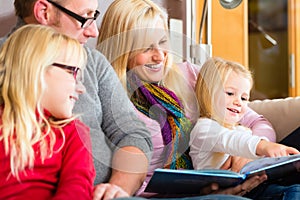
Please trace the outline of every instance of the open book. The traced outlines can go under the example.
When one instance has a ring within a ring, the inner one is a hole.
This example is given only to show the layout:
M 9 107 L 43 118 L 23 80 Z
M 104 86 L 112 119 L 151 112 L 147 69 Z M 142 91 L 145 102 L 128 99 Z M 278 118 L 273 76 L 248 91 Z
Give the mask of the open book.
M 281 157 L 274 157 L 272 158 L 268 157 L 255 160 L 245 165 L 239 173 L 234 172 L 227 170 L 214 169 L 194 170 L 182 170 L 160 169 L 156 169 L 150 181 L 145 190 L 145 192 L 148 192 L 164 194 L 198 194 L 201 188 L 209 185 L 212 183 L 217 183 L 220 187 L 224 188 L 231 187 L 237 185 L 241 183 L 248 178 L 255 175 L 263 174 L 267 174 L 269 180 L 273 180 L 281 178 L 294 173 L 299 173 L 300 169 L 300 154 Z

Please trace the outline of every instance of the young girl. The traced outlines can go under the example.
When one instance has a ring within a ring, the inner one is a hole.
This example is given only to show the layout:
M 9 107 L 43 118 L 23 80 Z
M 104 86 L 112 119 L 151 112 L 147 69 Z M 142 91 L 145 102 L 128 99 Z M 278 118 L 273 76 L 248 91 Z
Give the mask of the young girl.
M 14 32 L 4 44 L 0 52 L 0 122 L 1 126 L 0 133 L 0 158 L 1 162 L 0 173 L 0 199 L 92 199 L 93 183 L 95 174 L 93 165 L 88 127 L 74 117 L 72 111 L 75 102 L 85 89 L 82 83 L 82 71 L 86 61 L 85 51 L 78 41 L 56 32 L 51 28 L 39 25 L 27 25 Z
M 286 156 L 290 154 L 296 154 L 300 153 L 296 149 L 268 141 L 266 137 L 253 135 L 250 129 L 239 125 L 239 121 L 244 115 L 246 111 L 251 89 L 253 82 L 251 74 L 245 67 L 237 63 L 224 60 L 220 58 L 211 58 L 203 65 L 199 73 L 195 89 L 199 107 L 200 117 L 197 122 L 191 133 L 190 142 L 190 155 L 195 169 L 206 169 L 210 168 L 217 169 L 221 167 L 230 155 L 234 155 L 256 159 L 262 156 L 276 157 L 277 156 Z M 281 189 L 272 187 L 275 194 L 281 193 Z
M 267 137 L 252 135 L 251 130 L 239 125 L 238 123 L 245 113 L 247 109 L 247 105 L 249 98 L 253 80 L 249 71 L 240 64 L 223 60 L 220 58 L 212 58 L 203 65 L 198 76 L 195 89 L 199 107 L 200 117 L 192 131 L 190 141 L 191 149 L 190 154 L 193 160 L 193 165 L 195 169 L 212 168 L 220 168 L 230 155 L 235 155 L 255 159 L 261 156 L 284 156 L 299 153 L 296 149 L 268 141 Z

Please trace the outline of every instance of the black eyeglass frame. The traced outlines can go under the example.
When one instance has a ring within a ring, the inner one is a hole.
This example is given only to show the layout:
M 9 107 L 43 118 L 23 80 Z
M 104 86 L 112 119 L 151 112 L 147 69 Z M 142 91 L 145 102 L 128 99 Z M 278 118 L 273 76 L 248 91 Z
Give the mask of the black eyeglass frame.
M 53 63 L 52 66 L 59 67 L 59 68 L 69 70 L 71 73 L 72 71 L 72 74 L 76 82 L 81 82 L 83 81 L 83 77 L 81 69 L 77 67 L 73 66 L 66 65 L 58 63 Z M 80 76 L 77 75 L 81 74 L 80 75 Z
M 97 19 L 100 14 L 101 13 L 97 10 L 95 10 L 95 12 L 94 17 L 90 17 L 86 18 L 79 15 L 65 8 L 57 3 L 52 1 L 53 0 L 46 0 L 50 3 L 63 12 L 67 14 L 75 19 L 81 23 L 81 28 L 84 28 L 82 29 L 89 27 L 93 22 L 94 21 Z M 86 22 L 90 20 L 90 23 L 86 23 Z

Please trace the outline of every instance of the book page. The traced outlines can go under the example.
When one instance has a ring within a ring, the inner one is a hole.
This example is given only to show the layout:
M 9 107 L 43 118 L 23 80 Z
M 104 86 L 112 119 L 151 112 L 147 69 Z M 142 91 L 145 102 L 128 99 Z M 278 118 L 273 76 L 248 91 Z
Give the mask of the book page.
M 295 162 L 296 161 L 300 161 L 300 154 L 295 154 L 297 155 L 293 155 L 281 157 L 267 157 L 258 159 L 248 163 L 244 166 L 240 172 L 242 174 L 252 174 L 261 171 L 265 170 L 286 164 Z

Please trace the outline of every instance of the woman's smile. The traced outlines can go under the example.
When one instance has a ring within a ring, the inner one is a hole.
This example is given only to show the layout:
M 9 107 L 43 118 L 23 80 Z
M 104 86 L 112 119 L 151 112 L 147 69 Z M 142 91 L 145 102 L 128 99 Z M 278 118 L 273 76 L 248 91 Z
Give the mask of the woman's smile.
M 163 68 L 163 64 L 145 64 L 144 67 L 145 67 L 152 70 L 158 71 Z

